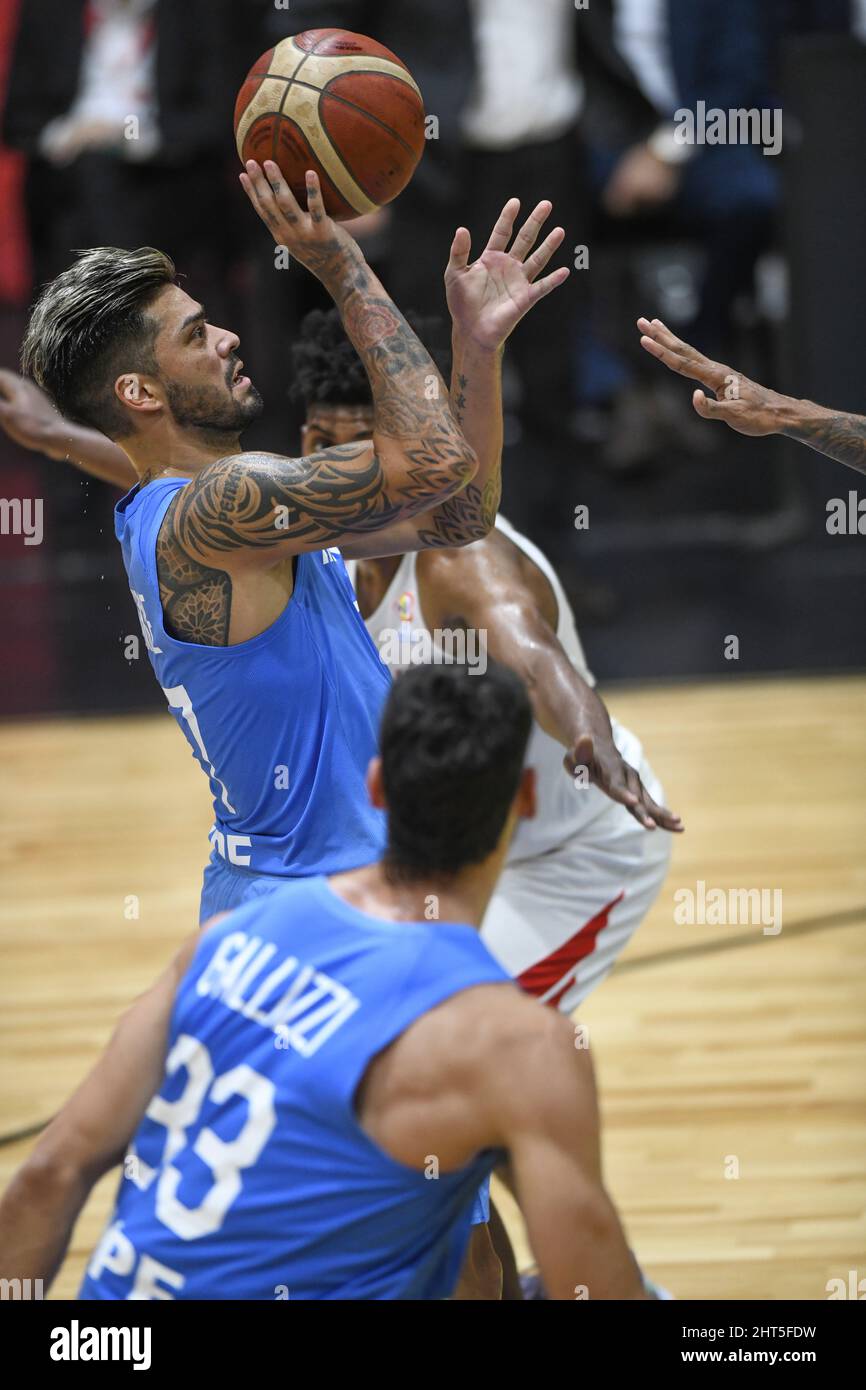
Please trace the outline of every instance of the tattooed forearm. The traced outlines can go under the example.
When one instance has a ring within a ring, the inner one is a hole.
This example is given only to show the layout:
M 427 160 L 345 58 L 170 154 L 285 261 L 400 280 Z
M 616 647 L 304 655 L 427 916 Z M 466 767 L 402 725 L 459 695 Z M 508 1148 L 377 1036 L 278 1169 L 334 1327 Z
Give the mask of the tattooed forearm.
M 798 402 L 797 415 L 792 423 L 783 428 L 782 433 L 866 475 L 866 417 L 835 412 L 823 408 L 807 401 Z
M 461 547 L 473 541 L 483 539 L 491 529 L 484 519 L 489 512 L 489 502 L 486 507 L 482 491 L 472 482 L 459 495 L 430 512 L 425 519 L 429 524 L 417 532 L 423 549 Z M 495 507 L 492 515 L 495 519 Z
M 478 457 L 478 468 L 472 489 L 468 488 L 459 500 L 459 508 L 450 502 L 438 525 L 440 508 L 430 518 L 434 522 L 421 533 L 426 546 L 449 544 L 461 545 L 486 535 L 493 526 L 501 497 L 502 424 L 501 377 L 502 351 L 481 350 L 454 334 L 451 399 L 455 416 Z M 436 539 L 437 535 L 452 535 L 453 540 Z M 455 526 L 455 517 L 459 514 L 459 524 Z
M 466 397 L 465 393 L 468 385 L 468 380 L 466 376 L 462 374 L 458 374 L 457 379 L 457 392 L 454 399 L 455 413 L 458 422 L 462 427 L 464 420 L 464 414 L 466 406 Z
M 430 355 L 393 303 L 371 286 L 369 272 L 361 268 L 344 294 L 336 296 L 347 335 L 359 353 L 370 382 L 374 407 L 373 439 L 382 436 L 399 440 L 415 437 L 432 429 L 450 436 L 467 454 L 471 453 L 453 414 L 445 385 Z

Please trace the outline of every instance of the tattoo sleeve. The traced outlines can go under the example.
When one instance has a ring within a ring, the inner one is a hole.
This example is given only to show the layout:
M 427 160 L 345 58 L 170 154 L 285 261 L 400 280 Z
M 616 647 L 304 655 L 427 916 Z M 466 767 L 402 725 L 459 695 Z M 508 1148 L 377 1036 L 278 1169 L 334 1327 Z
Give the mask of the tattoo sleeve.
M 204 566 L 218 565 L 230 552 L 272 550 L 286 554 L 340 543 L 342 537 L 380 530 L 434 508 L 460 493 L 476 471 L 476 457 L 453 415 L 448 395 L 432 360 L 358 252 L 342 248 L 334 252 L 334 267 L 325 282 L 340 311 L 348 335 L 360 355 L 370 381 L 375 410 L 372 443 L 348 444 L 297 460 L 252 452 L 207 464 L 169 508 L 164 525 L 185 556 Z
M 807 401 L 802 401 L 799 406 L 795 420 L 783 428 L 782 433 L 866 475 L 866 416 L 847 414 L 831 411 Z
M 478 458 L 478 468 L 475 478 L 463 491 L 426 513 L 417 527 L 417 548 L 431 549 L 460 547 L 485 537 L 493 527 L 501 498 L 502 431 L 501 373 L 502 352 L 478 351 L 455 336 L 453 347 L 451 403 L 455 417 Z

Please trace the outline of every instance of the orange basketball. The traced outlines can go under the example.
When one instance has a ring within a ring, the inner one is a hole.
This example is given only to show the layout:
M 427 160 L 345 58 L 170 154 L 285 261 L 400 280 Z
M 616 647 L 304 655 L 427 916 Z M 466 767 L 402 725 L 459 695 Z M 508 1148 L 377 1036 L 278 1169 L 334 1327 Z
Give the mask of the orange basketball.
M 372 211 L 395 198 L 408 183 L 425 147 L 425 122 L 422 96 L 407 67 L 389 50 L 369 37 L 334 28 L 319 28 L 288 37 L 267 52 L 254 64 L 238 93 L 233 119 L 240 160 L 275 160 L 302 206 L 306 206 L 304 174 L 309 167 L 318 171 L 326 209 L 332 217 L 343 220 Z

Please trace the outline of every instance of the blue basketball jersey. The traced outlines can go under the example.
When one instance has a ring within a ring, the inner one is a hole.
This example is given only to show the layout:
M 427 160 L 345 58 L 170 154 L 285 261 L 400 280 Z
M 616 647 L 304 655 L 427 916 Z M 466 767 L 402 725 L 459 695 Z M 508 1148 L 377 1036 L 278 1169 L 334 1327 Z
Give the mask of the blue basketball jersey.
M 260 902 L 247 904 L 204 933 L 177 994 L 170 1026 L 163 1084 L 151 1103 L 127 1153 L 113 1216 L 91 1259 L 79 1296 L 88 1299 L 435 1299 L 453 1292 L 468 1240 L 473 1199 L 501 1153 L 485 1150 L 459 1171 L 437 1172 L 432 1154 L 425 1173 L 393 1160 L 368 1137 L 357 1121 L 354 1104 L 358 1086 L 373 1058 L 428 1010 L 469 986 L 510 981 L 471 927 L 454 922 L 387 922 L 363 914 L 336 895 L 323 876 L 286 885 Z
M 382 851 L 385 832 L 384 815 L 370 806 L 365 786 L 366 765 L 377 750 L 379 720 L 391 680 L 364 625 L 340 551 L 334 548 L 298 556 L 294 591 L 283 612 L 267 630 L 247 641 L 222 648 L 177 641 L 165 631 L 156 567 L 156 541 L 167 507 L 188 480 L 171 478 L 133 489 L 116 507 L 115 525 L 151 664 L 176 719 L 210 782 L 216 816 L 210 842 L 224 861 L 248 872 L 291 877 L 341 871 L 376 859 Z

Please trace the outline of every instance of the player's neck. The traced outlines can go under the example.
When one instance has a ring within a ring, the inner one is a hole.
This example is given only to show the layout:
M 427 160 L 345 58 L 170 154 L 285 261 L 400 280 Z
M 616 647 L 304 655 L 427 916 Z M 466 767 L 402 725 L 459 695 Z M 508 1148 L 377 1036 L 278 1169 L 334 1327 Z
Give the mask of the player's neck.
M 456 874 L 438 874 L 430 872 L 408 875 L 385 860 L 361 868 L 329 877 L 330 888 L 354 907 L 369 916 L 396 921 L 445 921 L 465 923 L 476 928 L 480 926 L 501 871 L 504 853 L 496 852 L 480 864 L 467 867 Z
M 185 477 L 194 476 L 209 463 L 241 452 L 240 434 L 214 430 L 169 428 L 163 431 L 157 431 L 145 438 L 139 437 L 123 442 L 123 447 L 144 485 L 158 477 Z

